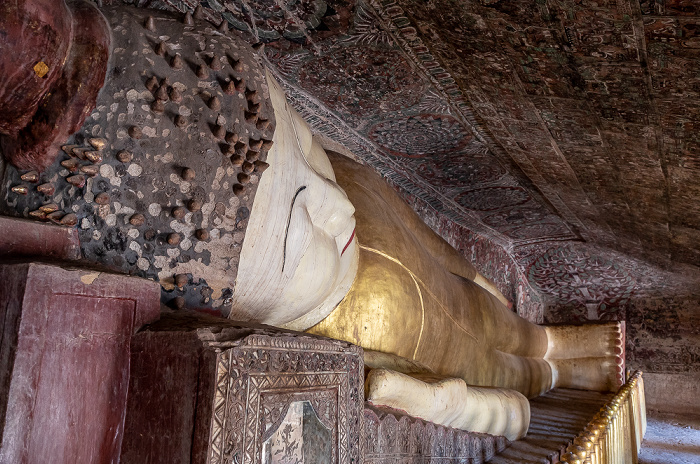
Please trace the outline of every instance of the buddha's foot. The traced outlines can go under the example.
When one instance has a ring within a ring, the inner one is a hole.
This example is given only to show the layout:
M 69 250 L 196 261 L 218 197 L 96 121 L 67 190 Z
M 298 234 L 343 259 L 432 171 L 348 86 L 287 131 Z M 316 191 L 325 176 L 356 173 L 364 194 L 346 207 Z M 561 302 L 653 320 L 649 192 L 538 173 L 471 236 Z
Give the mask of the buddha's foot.
M 545 328 L 548 336 L 548 348 L 545 358 L 551 365 L 553 378 L 552 387 L 572 388 L 599 391 L 617 391 L 624 383 L 625 366 L 624 361 L 625 327 L 623 322 L 611 322 L 602 324 L 592 324 L 577 326 L 550 326 Z
M 467 386 L 464 380 L 455 378 L 441 379 L 426 377 L 417 378 L 387 369 L 372 369 L 366 377 L 366 398 L 372 404 L 379 407 L 388 407 L 404 411 L 408 414 L 434 423 L 464 430 L 503 436 L 512 441 L 524 437 L 529 426 L 530 410 L 528 399 L 518 392 L 509 389 Z

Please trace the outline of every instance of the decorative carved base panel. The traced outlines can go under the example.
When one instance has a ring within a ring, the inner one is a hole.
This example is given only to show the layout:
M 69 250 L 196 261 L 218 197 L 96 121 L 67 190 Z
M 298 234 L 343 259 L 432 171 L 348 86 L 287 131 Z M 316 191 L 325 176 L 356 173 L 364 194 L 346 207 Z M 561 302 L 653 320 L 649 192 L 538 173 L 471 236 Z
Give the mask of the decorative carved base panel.
M 331 431 L 331 462 L 344 463 L 357 462 L 358 454 L 361 395 L 361 360 L 358 347 L 302 336 L 280 335 L 250 335 L 239 346 L 223 351 L 217 355 L 217 385 L 214 401 L 215 406 L 212 421 L 208 463 L 215 464 L 230 462 L 248 463 L 273 462 L 291 462 L 295 461 L 274 461 L 263 455 L 263 444 L 283 427 L 290 406 L 305 402 L 312 408 L 322 425 Z M 303 434 L 285 448 L 301 447 L 307 435 Z M 303 455 L 299 463 L 321 462 L 310 455 Z
M 132 370 L 125 440 L 122 449 L 122 463 L 162 462 L 185 462 L 213 464 L 292 464 L 359 463 L 363 399 L 362 378 L 363 366 L 361 349 L 347 343 L 260 327 L 247 327 L 219 319 L 176 314 L 166 316 L 149 330 L 136 335 L 133 342 Z
M 438 425 L 395 412 L 381 410 L 367 404 L 364 411 L 363 464 L 394 464 L 439 462 L 444 463 L 483 464 L 509 446 L 510 442 L 504 437 L 464 431 Z

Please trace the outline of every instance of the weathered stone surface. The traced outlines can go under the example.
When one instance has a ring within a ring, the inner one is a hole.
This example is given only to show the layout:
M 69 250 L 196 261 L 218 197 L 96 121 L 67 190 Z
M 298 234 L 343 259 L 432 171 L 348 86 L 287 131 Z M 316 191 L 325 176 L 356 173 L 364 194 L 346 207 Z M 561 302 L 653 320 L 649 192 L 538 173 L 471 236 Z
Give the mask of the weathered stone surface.
M 631 302 L 626 309 L 626 318 L 628 322 L 628 358 L 630 365 L 645 372 L 672 374 L 688 374 L 700 376 L 700 315 L 697 310 L 700 306 L 700 296 L 696 294 L 684 298 L 650 297 Z
M 644 372 L 644 384 L 647 408 L 653 411 L 669 412 L 685 416 L 691 415 L 700 417 L 700 408 L 697 399 L 700 394 L 700 373 L 692 371 L 688 373 L 672 373 L 664 372 L 660 373 Z

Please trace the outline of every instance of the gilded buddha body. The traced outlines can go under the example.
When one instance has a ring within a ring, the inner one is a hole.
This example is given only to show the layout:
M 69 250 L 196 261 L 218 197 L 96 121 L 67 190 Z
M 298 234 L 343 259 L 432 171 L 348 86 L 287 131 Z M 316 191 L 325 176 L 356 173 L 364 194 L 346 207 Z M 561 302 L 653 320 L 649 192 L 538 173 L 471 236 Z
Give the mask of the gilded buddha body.
M 463 378 L 470 384 L 513 388 L 529 396 L 539 394 L 551 386 L 551 373 L 544 357 L 547 347 L 545 330 L 518 317 L 494 296 L 473 282 L 477 271 L 428 228 L 383 180 L 368 168 L 337 154 L 328 157 L 319 145 L 315 144 L 306 124 L 286 103 L 281 89 L 268 77 L 277 124 L 275 143 L 269 154 L 271 167 L 261 181 L 249 227 L 262 229 L 276 227 L 280 230 L 247 235 L 244 243 L 231 318 L 246 318 L 350 341 L 370 350 L 392 354 L 414 361 L 442 374 Z M 328 293 L 321 304 L 314 296 L 317 288 L 334 288 L 343 287 L 339 294 Z M 287 301 L 274 294 L 274 287 L 285 293 L 297 287 L 301 290 Z M 268 219 L 279 208 L 279 218 L 289 217 L 289 221 Z M 263 294 L 272 304 L 261 300 L 259 289 L 269 286 Z M 260 260 L 260 254 L 270 250 L 275 254 Z M 308 171 L 306 176 L 296 175 L 296 170 Z M 258 268 L 247 268 L 249 262 Z M 513 375 L 517 371 L 528 375 Z
M 3 211 L 22 216 L 54 220 L 66 226 L 79 226 L 84 258 L 162 282 L 164 302 L 180 307 L 225 309 L 231 319 L 259 322 L 348 341 L 366 348 L 366 364 L 377 372 L 368 379 L 368 397 L 377 403 L 402 408 L 431 420 L 517 438 L 527 429 L 527 397 L 536 396 L 556 386 L 605 390 L 614 389 L 620 380 L 615 350 L 621 334 L 613 325 L 578 328 L 543 328 L 513 314 L 504 298 L 462 256 L 428 228 L 383 180 L 370 169 L 336 153 L 326 153 L 303 119 L 287 104 L 283 91 L 242 40 L 189 18 L 183 25 L 169 15 L 121 7 L 102 10 L 111 29 L 100 36 L 111 45 L 111 67 L 90 117 L 62 148 L 68 159 L 54 159 L 37 149 L 32 159 L 15 162 L 7 150 L 29 140 L 7 130 L 3 144 L 8 161 L 44 172 L 31 174 L 9 167 L 5 173 Z M 462 414 L 461 422 L 450 422 L 426 399 L 439 396 Z M 36 194 L 18 181 L 44 185 Z M 94 7 L 86 8 L 83 18 L 100 14 Z M 86 115 L 92 108 L 86 106 L 79 109 Z M 59 187 L 65 195 L 47 189 Z
M 428 228 L 388 184 L 370 169 L 334 152 L 326 153 L 311 134 L 303 119 L 285 102 L 283 92 L 268 74 L 268 82 L 277 123 L 276 142 L 269 154 L 271 168 L 261 182 L 252 212 L 250 227 L 266 232 L 245 236 L 231 318 L 246 318 L 352 342 L 372 352 L 387 353 L 412 362 L 412 369 L 464 380 L 467 384 L 516 390 L 528 397 L 536 396 L 558 385 L 605 390 L 614 388 L 617 382 L 614 350 L 615 328 L 607 326 L 584 329 L 587 345 L 577 349 L 575 332 L 538 326 L 519 317 L 504 304 L 505 299 L 453 248 Z M 291 292 L 286 297 L 257 297 L 264 285 L 267 291 Z M 273 225 L 269 218 L 275 216 L 288 219 L 278 222 L 276 233 L 265 229 Z M 254 259 L 267 251 L 266 260 Z

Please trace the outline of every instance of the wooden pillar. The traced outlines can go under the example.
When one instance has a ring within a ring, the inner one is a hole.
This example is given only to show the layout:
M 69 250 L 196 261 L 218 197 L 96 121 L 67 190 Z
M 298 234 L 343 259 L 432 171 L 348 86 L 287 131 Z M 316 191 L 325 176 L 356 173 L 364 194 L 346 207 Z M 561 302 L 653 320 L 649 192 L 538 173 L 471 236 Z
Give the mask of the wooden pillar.
M 156 283 L 131 277 L 81 269 L 73 269 L 33 262 L 14 264 L 0 264 L 0 408 L 0 462 L 22 464 L 44 463 L 61 464 L 118 462 L 122 439 L 129 375 L 131 335 L 141 326 L 158 318 L 160 310 L 160 286 Z

